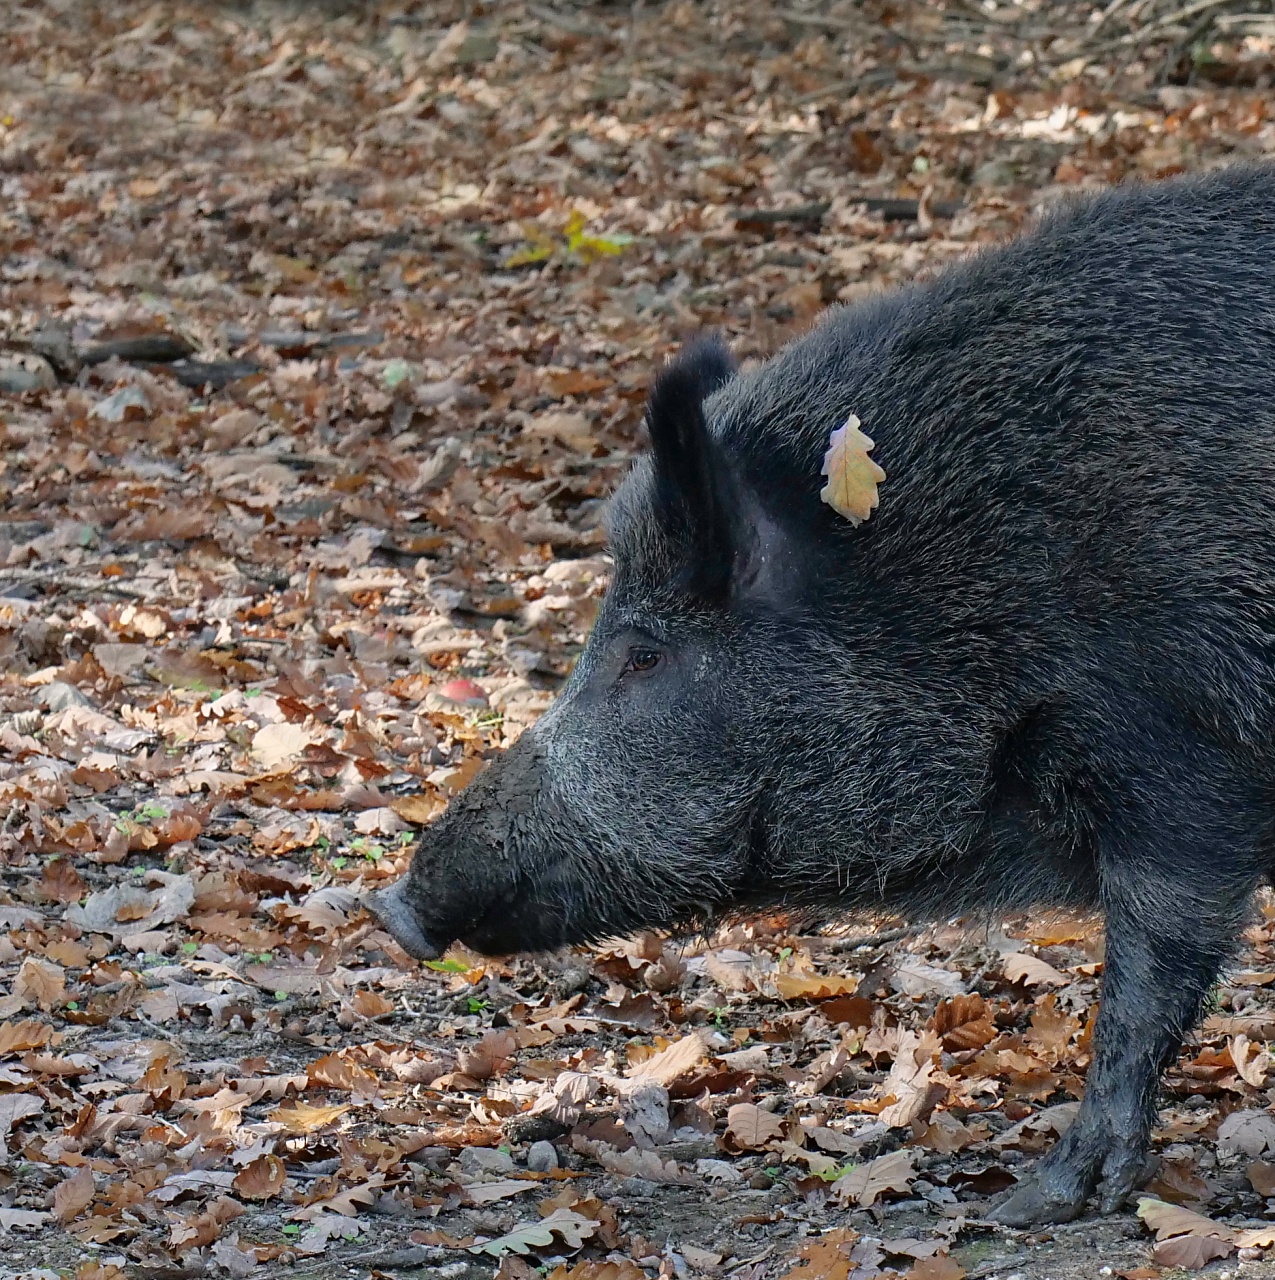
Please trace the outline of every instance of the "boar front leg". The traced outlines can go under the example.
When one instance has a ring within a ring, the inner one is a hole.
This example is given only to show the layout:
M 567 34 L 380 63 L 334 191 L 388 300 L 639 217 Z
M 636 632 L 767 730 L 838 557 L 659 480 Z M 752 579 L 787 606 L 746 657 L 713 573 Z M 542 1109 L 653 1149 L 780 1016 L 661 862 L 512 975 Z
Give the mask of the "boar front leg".
M 1263 874 L 1252 831 L 1254 810 L 1243 812 L 1243 783 L 1224 799 L 1216 782 L 1211 805 L 1206 772 L 1174 779 L 1173 794 L 1148 798 L 1142 785 L 1126 792 L 1119 807 L 1107 810 L 1110 822 L 1127 824 L 1139 810 L 1155 836 L 1142 840 L 1127 825 L 1120 840 L 1110 830 L 1099 834 L 1101 894 L 1106 917 L 1107 945 L 1094 1055 L 1077 1119 L 1056 1145 L 992 1213 L 996 1220 L 1015 1227 L 1077 1218 L 1096 1189 L 1103 1214 L 1117 1211 L 1145 1175 L 1159 1076 L 1199 1017 L 1204 998 L 1236 940 L 1249 896 Z

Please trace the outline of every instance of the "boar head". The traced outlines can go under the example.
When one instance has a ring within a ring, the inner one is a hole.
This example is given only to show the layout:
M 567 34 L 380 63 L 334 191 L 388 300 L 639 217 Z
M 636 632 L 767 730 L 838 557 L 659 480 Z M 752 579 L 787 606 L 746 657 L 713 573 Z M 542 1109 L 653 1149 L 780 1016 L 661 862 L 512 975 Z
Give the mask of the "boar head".
M 801 801 L 774 781 L 774 761 L 809 750 L 809 722 L 790 734 L 799 695 L 776 672 L 800 671 L 805 682 L 828 656 L 803 625 L 801 595 L 818 551 L 787 528 L 773 491 L 764 507 L 756 479 L 706 423 L 705 401 L 736 376 L 728 352 L 714 343 L 699 343 L 663 370 L 646 407 L 652 452 L 638 461 L 613 500 L 608 526 L 615 573 L 585 650 L 551 709 L 462 793 L 425 833 L 407 876 L 374 896 L 369 905 L 407 952 L 431 959 L 456 940 L 491 955 L 542 949 L 708 919 L 744 906 L 801 897 L 790 869 L 779 877 L 780 827 L 801 825 Z M 819 489 L 817 458 L 803 499 Z

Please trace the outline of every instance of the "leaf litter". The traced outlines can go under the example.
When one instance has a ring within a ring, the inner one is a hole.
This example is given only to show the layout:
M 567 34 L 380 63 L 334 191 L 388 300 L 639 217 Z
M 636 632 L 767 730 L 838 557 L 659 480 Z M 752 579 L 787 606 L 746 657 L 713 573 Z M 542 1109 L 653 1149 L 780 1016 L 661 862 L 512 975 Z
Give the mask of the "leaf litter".
M 1085 1248 L 1063 1229 L 1005 1241 L 982 1223 L 986 1204 L 1067 1128 L 1082 1090 L 1103 955 L 1092 920 L 1014 918 L 991 935 L 870 920 L 831 934 L 776 915 L 684 943 L 655 937 L 539 960 L 493 961 L 462 952 L 417 971 L 356 904 L 407 866 L 417 830 L 545 709 L 580 648 L 607 580 L 600 507 L 637 447 L 646 381 L 685 331 L 721 328 L 746 362 L 767 355 L 833 301 L 851 302 L 1013 233 L 1037 202 L 1076 187 L 1185 170 L 1275 149 L 1266 100 L 1274 34 L 1240 5 L 974 5 L 578 4 L 157 7 L 27 0 L 8 16 L 0 111 L 4 293 L 0 301 L 0 652 L 0 1146 L 0 1274 L 283 1273 L 305 1257 L 384 1266 L 499 1266 L 505 1279 L 628 1280 L 672 1275 L 833 1276 L 1092 1275 L 1095 1247 L 1122 1276 L 1235 1258 L 1249 1267 L 1275 1244 L 1270 1077 L 1275 936 L 1269 899 L 1198 1035 L 1169 1070 L 1158 1118 L 1153 1246 L 1088 1221 Z M 858 425 L 841 433 L 843 505 L 860 520 L 889 495 Z

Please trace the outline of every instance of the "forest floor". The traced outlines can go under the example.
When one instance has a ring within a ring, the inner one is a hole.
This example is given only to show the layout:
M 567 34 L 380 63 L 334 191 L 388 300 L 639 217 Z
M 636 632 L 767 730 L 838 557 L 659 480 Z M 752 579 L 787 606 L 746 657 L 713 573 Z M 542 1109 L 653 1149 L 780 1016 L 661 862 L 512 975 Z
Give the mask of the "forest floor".
M 1275 20 L 1230 3 L 845 3 L 253 3 L 9 0 L 0 39 L 0 1277 L 388 1276 L 847 1280 L 1157 1276 L 1182 1266 L 1275 1275 L 1275 1058 L 1275 909 L 1257 910 L 1243 957 L 1166 1079 L 1157 1133 L 1160 1244 L 1134 1213 L 1024 1234 L 992 1226 L 986 1207 L 1065 1126 L 1081 1093 L 1103 954 L 1095 921 L 1015 918 L 981 930 L 862 920 L 826 930 L 771 916 L 698 941 L 653 938 L 533 960 L 409 962 L 357 903 L 406 867 L 418 829 L 545 708 L 580 648 L 608 576 L 599 509 L 640 444 L 641 403 L 654 370 L 687 333 L 720 328 L 745 361 L 767 356 L 832 302 L 851 302 L 1013 234 L 1040 206 L 1076 190 L 1267 155 Z

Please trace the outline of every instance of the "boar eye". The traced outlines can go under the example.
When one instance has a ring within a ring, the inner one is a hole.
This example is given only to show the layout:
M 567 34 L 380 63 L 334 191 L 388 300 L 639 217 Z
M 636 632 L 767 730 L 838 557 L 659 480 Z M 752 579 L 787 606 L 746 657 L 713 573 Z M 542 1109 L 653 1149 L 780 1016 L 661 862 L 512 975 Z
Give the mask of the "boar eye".
M 648 672 L 654 669 L 659 665 L 661 658 L 659 652 L 653 649 L 640 647 L 633 647 L 629 651 L 625 667 L 626 671 L 641 672 Z

